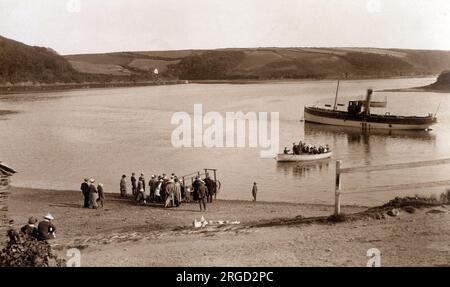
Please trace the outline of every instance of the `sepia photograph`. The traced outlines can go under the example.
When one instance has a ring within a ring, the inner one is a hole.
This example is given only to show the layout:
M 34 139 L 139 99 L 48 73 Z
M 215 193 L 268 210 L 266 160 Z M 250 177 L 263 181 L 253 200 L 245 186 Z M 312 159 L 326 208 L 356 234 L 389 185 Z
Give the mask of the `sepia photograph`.
M 216 286 L 220 283 L 255 282 L 280 285 L 277 272 L 262 268 L 250 273 L 246 268 L 274 267 L 449 267 L 450 259 L 450 1 L 444 0 L 183 0 L 0 0 L 0 267 L 175 267 L 184 269 L 169 276 L 171 282 Z M 219 267 L 214 272 L 190 267 Z

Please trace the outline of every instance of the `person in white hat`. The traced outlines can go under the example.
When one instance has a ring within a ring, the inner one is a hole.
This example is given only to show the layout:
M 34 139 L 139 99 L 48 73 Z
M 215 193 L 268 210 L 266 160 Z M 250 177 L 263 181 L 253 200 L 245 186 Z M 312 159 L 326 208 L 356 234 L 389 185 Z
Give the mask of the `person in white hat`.
M 101 183 L 99 183 L 97 187 L 98 198 L 97 201 L 97 205 L 102 207 L 103 209 L 104 205 L 105 196 L 104 191 L 104 185 Z
M 141 183 L 141 188 L 144 189 L 144 193 L 145 191 L 145 187 L 146 183 L 144 175 L 144 173 L 142 172 L 139 178 L 139 180 Z M 138 186 L 138 189 L 136 190 L 140 191 L 140 189 Z M 139 186 L 139 182 L 138 185 Z
M 98 197 L 98 193 L 97 189 L 95 185 L 95 179 L 91 178 L 90 180 L 89 195 L 89 208 L 97 209 L 98 207 L 97 201 Z
M 56 229 L 55 225 L 51 222 L 54 218 L 49 212 L 48 214 L 44 216 L 44 220 L 40 222 L 38 226 L 39 240 L 43 241 L 55 238 L 56 234 L 55 233 Z

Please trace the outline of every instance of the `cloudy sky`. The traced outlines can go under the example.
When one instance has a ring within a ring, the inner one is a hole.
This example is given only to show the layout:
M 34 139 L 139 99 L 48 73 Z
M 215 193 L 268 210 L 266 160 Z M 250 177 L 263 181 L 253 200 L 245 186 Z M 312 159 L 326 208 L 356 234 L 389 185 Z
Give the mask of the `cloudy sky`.
M 156 50 L 202 48 L 287 46 L 310 47 L 336 47 L 340 46 L 375 47 L 385 47 L 450 50 L 450 0 L 445 0 L 0 0 L 0 35 L 33 45 L 52 47 L 62 54 L 122 51 Z

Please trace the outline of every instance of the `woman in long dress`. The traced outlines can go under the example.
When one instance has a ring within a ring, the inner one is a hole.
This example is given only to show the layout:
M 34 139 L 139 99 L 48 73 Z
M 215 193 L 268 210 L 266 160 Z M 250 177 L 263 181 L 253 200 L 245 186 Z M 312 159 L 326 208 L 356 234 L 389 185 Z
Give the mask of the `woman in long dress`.
M 94 183 L 95 183 L 95 180 L 93 179 L 90 180 L 89 198 L 89 208 L 92 208 L 97 209 L 98 207 L 97 201 L 98 197 L 98 194 L 97 189 Z
M 126 197 L 127 195 L 126 179 L 126 175 L 124 174 L 121 179 L 120 184 L 120 191 L 121 197 Z

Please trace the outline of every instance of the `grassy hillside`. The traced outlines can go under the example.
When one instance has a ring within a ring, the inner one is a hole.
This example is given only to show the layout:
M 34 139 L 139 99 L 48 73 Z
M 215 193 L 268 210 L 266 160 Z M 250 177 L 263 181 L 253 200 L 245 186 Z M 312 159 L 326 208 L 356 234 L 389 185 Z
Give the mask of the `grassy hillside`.
M 402 77 L 422 75 L 435 75 L 445 70 L 450 70 L 450 51 L 411 50 L 367 48 L 244 48 L 209 50 L 150 51 L 71 55 L 61 56 L 49 48 L 29 46 L 0 36 L 0 85 L 33 85 L 57 83 L 71 84 L 88 83 L 102 84 L 107 83 L 116 83 L 132 84 L 138 82 L 151 82 L 155 80 L 153 71 L 156 67 L 160 71 L 159 78 L 166 80 L 176 79 L 187 80 L 224 80 L 247 79 L 261 80 L 272 79 L 312 79 L 343 78 L 356 79 L 363 78 Z
M 133 75 L 150 72 L 156 67 L 166 77 L 187 80 L 244 79 L 300 79 L 311 78 L 315 79 L 326 78 L 356 78 L 397 77 L 438 74 L 442 71 L 450 68 L 450 51 L 405 50 L 399 49 L 351 48 L 250 48 L 246 49 L 191 50 L 173 51 L 159 51 L 74 55 L 64 56 L 77 71 L 85 73 L 112 75 Z

